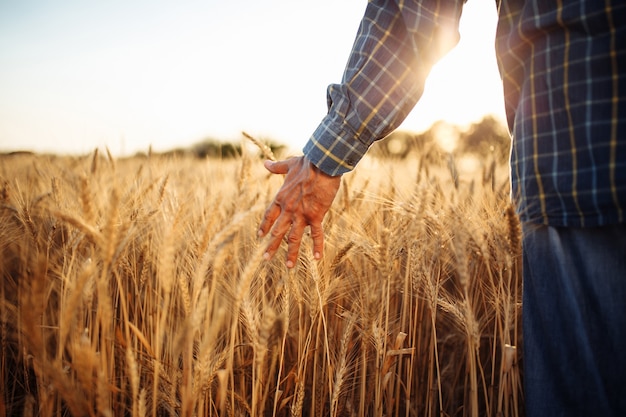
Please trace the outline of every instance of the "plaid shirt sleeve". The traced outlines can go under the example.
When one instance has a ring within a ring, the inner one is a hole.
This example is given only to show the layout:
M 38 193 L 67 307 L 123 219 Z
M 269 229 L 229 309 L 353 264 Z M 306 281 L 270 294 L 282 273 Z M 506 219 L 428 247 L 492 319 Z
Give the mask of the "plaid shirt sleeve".
M 511 158 L 511 188 L 522 220 L 556 226 L 582 227 L 622 223 L 626 217 L 626 0 L 572 0 L 557 2 L 541 0 L 498 0 L 499 20 L 495 44 L 503 82 L 505 106 L 513 139 Z
M 328 112 L 303 149 L 304 155 L 315 165 L 329 175 L 340 175 L 353 169 L 373 142 L 384 137 L 400 125 L 421 96 L 425 80 L 433 64 L 457 43 L 459 38 L 458 27 L 463 0 L 428 0 L 424 1 L 384 0 L 374 0 L 369 2 L 359 28 L 341 83 L 329 85 L 327 93 Z

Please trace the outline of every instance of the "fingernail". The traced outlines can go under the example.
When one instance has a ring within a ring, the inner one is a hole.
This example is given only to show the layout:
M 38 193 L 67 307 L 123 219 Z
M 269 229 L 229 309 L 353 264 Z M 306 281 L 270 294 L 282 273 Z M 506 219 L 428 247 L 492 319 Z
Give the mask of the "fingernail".
M 315 252 L 314 254 L 314 258 L 317 260 L 321 259 L 321 254 L 319 252 Z
M 271 259 L 271 255 L 267 252 L 266 251 L 263 255 L 263 259 L 267 261 L 269 261 Z
M 289 260 L 287 260 L 286 263 L 286 267 L 290 269 L 294 267 L 294 265 L 293 261 Z
M 260 228 L 257 232 L 257 236 L 260 237 L 264 236 L 263 235 L 263 232 Z

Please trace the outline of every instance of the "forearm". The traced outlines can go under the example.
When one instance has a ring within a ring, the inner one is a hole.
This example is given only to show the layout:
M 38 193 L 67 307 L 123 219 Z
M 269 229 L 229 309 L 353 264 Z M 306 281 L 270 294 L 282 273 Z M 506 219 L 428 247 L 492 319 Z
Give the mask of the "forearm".
M 440 48 L 443 35 L 447 41 L 452 36 L 454 45 L 458 38 L 458 14 L 453 11 L 433 17 L 424 6 L 397 4 L 392 1 L 374 1 L 369 3 L 362 21 L 341 83 L 329 85 L 327 95 L 329 111 L 304 147 L 304 155 L 328 175 L 338 175 L 352 170 L 373 142 L 384 137 L 400 125 L 421 96 L 426 77 L 435 61 L 451 47 Z M 445 4 L 456 4 L 453 0 Z

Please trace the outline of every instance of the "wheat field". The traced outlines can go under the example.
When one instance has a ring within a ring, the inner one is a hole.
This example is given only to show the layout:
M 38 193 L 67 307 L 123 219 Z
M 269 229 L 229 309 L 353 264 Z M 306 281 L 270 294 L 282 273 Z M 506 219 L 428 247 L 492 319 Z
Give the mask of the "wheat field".
M 326 241 L 323 260 L 313 260 L 310 239 L 305 239 L 297 267 L 290 271 L 284 267 L 285 246 L 270 263 L 263 260 L 264 242 L 255 234 L 262 215 L 283 180 L 267 173 L 253 151 L 231 161 L 150 155 L 122 159 L 97 151 L 87 156 L 6 155 L 0 158 L 0 393 L 0 415 L 44 416 L 516 416 L 523 414 L 520 339 L 521 285 L 519 251 L 519 225 L 509 202 L 506 167 L 487 163 L 475 173 L 464 173 L 451 159 L 441 163 L 435 158 L 409 158 L 404 161 L 367 160 L 347 176 L 325 221 Z

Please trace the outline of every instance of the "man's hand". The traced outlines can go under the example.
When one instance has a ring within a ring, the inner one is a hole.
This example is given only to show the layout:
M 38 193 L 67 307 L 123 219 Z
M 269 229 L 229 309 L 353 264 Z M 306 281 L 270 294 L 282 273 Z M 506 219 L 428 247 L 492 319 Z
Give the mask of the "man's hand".
M 271 229 L 271 235 L 264 258 L 268 260 L 272 258 L 278 249 L 284 236 L 288 233 L 288 246 L 286 266 L 290 268 L 295 266 L 303 234 L 306 227 L 310 225 L 315 260 L 322 258 L 324 235 L 322 225 L 322 220 L 329 209 L 340 186 L 341 176 L 332 177 L 324 173 L 312 164 L 306 157 L 302 156 L 276 162 L 267 161 L 263 164 L 267 170 L 275 174 L 286 174 L 284 183 L 265 213 L 260 225 L 258 235 L 263 238 Z

